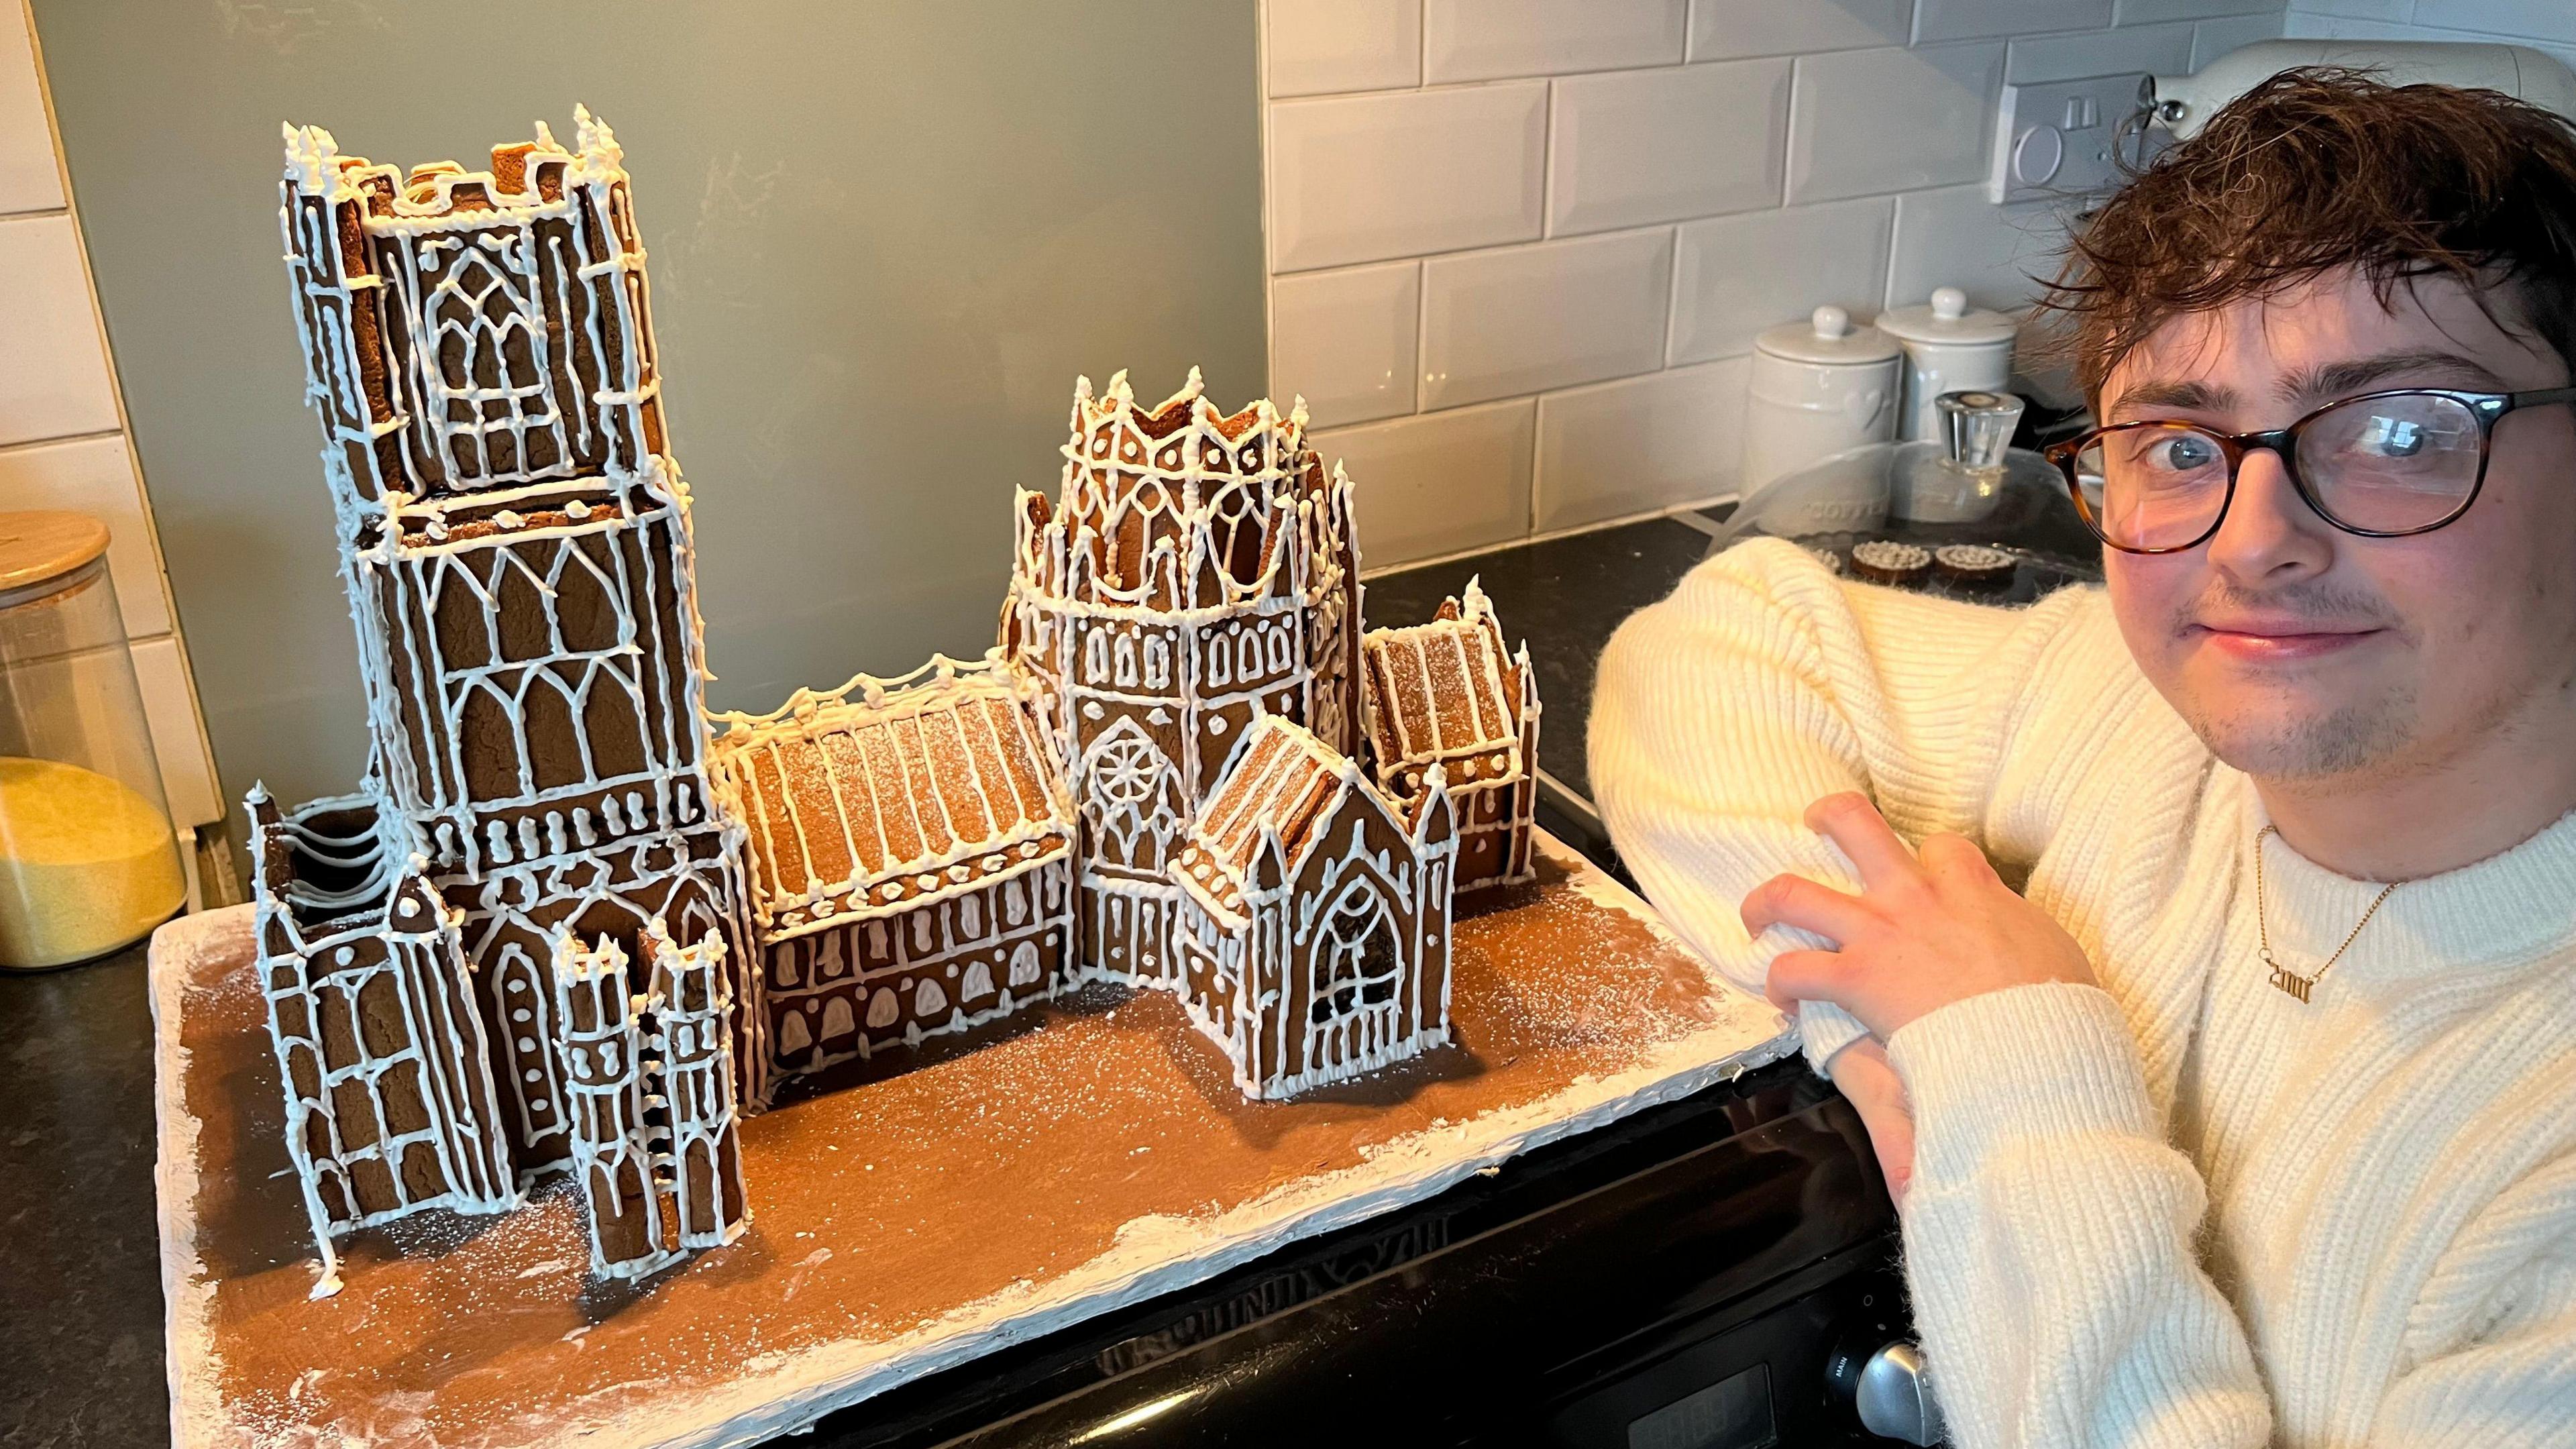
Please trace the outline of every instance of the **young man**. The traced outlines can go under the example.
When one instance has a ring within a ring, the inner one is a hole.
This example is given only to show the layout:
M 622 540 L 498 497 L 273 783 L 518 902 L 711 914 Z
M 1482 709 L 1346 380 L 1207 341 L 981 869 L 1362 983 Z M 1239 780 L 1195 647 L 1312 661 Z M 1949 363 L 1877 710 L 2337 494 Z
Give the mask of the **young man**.
M 2163 158 L 2089 224 L 2054 302 L 2075 317 L 2080 375 L 2105 428 L 2080 449 L 2087 515 L 2104 540 L 2108 584 L 2008 613 L 1840 581 L 1791 544 L 1755 541 L 1713 560 L 1620 630 L 1604 659 L 1591 731 L 1592 771 L 1610 827 L 1648 895 L 1733 978 L 1797 1009 L 1809 1058 L 1856 1102 L 1900 1201 L 1907 1270 L 1931 1376 L 1958 1447 L 2576 1445 L 2576 409 L 2576 138 L 2556 118 L 2497 96 L 2314 73 L 2269 82 Z

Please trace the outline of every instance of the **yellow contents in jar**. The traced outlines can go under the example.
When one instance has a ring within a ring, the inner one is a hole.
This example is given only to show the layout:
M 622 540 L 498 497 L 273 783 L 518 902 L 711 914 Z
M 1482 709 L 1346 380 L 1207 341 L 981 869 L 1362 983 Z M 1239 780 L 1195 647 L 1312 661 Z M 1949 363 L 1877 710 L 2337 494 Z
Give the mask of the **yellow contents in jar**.
M 68 964 L 112 951 L 144 936 L 178 911 L 186 895 L 171 824 L 147 798 L 112 777 L 57 761 L 0 756 L 0 968 L 33 969 Z

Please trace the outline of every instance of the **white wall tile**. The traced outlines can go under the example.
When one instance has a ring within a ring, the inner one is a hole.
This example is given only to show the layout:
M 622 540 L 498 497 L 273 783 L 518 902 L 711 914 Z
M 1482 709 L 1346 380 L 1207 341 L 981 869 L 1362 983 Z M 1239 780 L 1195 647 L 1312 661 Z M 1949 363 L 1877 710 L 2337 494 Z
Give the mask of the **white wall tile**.
M 1768 55 L 1784 55 L 1908 43 L 1914 0 L 1692 0 L 1690 59 L 1697 61 Z
M 1888 294 L 1889 306 L 1925 303 L 1937 286 L 1961 286 L 1974 306 L 2018 312 L 2038 295 L 2041 286 L 2030 278 L 2053 276 L 2064 239 L 2063 222 L 2045 203 L 2002 207 L 1987 201 L 1981 185 L 1913 194 L 1898 198 Z
M 1525 82 L 1416 93 L 1279 102 L 1270 107 L 1271 223 L 1274 270 L 1292 271 L 1536 238 L 1540 232 L 1547 83 Z
M 2419 0 L 2411 18 L 2415 24 L 2548 41 L 2576 42 L 2576 5 L 2566 0 Z
M 67 509 L 92 515 L 108 525 L 111 537 L 109 560 L 127 635 L 136 638 L 170 632 L 173 626 L 164 592 L 163 577 L 138 478 L 122 434 L 0 449 L 0 510 Z
M 1525 536 L 1529 530 L 1534 399 L 1512 401 L 1310 434 L 1327 467 L 1339 459 L 1355 483 L 1355 507 L 1365 569 L 1377 569 L 1443 554 L 1503 543 Z
M 1539 401 L 1533 523 L 1538 532 L 1570 528 L 1711 497 L 1734 488 L 1739 470 L 1749 358 L 1733 359 L 1542 396 Z
M 1416 398 L 1420 262 L 1409 261 L 1281 277 L 1272 291 L 1271 392 L 1282 400 L 1302 394 L 1316 428 L 1355 423 L 1413 412 Z
M 62 208 L 65 204 L 50 127 L 44 106 L 24 5 L 0 4 L 0 214 Z
M 1673 233 L 1658 229 L 1430 259 L 1424 273 L 1422 405 L 1427 409 L 1446 408 L 1652 370 L 1663 358 Z
M 177 825 L 192 826 L 223 819 L 227 811 L 198 721 L 195 692 L 176 638 L 165 635 L 135 642 L 130 646 L 166 799 Z
M 1549 155 L 1550 235 L 1595 231 L 1777 205 L 1782 192 L 1791 66 L 1788 59 L 1766 59 L 1569 78 L 1556 84 Z
M 1266 0 L 1265 64 L 1268 94 L 1274 97 L 1412 87 L 1420 80 L 1421 0 Z
M 1864 320 L 1880 310 L 1885 291 L 1894 203 L 1890 198 L 1871 198 L 1697 221 L 1679 228 L 1675 301 L 1669 357 L 1675 365 L 1749 353 L 1760 330 L 1802 317 L 1819 305 L 1837 304 Z
M 2399 22 L 2412 19 L 2416 0 L 2293 0 L 2288 9 L 2293 13 L 2307 13 Z
M 2136 72 L 2169 75 L 2185 73 L 2190 67 L 2194 27 L 2185 21 L 2104 31 L 2013 40 L 2009 46 L 2006 83 L 2016 85 Z
M 1966 182 L 1984 175 L 1987 135 L 1999 95 L 2006 49 L 2000 42 L 1910 50 L 1863 50 L 1800 58 L 1792 110 L 1788 201 L 1801 202 Z
M 2117 24 L 2126 25 L 2184 19 L 2196 19 L 2254 14 L 2280 15 L 2284 8 L 2282 0 L 2117 0 Z M 2398 4 L 2412 0 L 2397 0 Z
M 1999 37 L 2054 31 L 2098 28 L 2112 23 L 2112 0 L 1918 0 L 1915 37 L 1917 43 L 1973 38 Z
M 0 445 L 113 429 L 119 426 L 113 384 L 73 224 L 67 214 L 0 221 L 0 316 L 7 328 L 6 345 L 0 345 Z
M 1687 0 L 1423 0 L 1424 73 L 1428 84 L 1676 64 L 1683 58 Z
M 2278 13 L 2207 20 L 2196 24 L 2191 69 L 2196 72 L 2214 60 L 2241 47 L 2261 40 L 2278 38 L 2283 34 L 2284 17 Z

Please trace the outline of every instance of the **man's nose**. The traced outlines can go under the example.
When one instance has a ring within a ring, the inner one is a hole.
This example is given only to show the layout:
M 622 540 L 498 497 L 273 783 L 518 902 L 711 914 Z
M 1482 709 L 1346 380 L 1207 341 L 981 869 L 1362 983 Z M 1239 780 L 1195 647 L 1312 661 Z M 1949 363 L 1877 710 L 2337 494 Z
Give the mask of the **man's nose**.
M 2267 448 L 2247 452 L 2239 466 L 2234 495 L 2219 529 L 2207 544 L 2210 563 L 2241 581 L 2277 580 L 2285 574 L 2322 573 L 2332 562 L 2331 528 L 2299 495 L 2279 454 Z

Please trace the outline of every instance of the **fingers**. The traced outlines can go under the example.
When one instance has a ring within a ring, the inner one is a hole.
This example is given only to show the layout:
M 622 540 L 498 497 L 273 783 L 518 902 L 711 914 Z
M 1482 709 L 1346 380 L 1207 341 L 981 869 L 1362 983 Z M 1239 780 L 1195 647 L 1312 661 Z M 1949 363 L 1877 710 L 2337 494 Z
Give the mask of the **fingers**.
M 1964 836 L 1947 832 L 1938 832 L 1924 837 L 1918 849 L 1918 857 L 1923 869 L 1936 879 L 1950 878 L 1976 880 L 1995 876 L 1991 863 L 1981 849 Z
M 1823 797 L 1812 804 L 1805 813 L 1805 824 L 1834 842 L 1849 859 L 1866 887 L 1876 891 L 1919 878 L 1921 870 L 1913 853 L 1864 795 L 1847 791 Z
M 1864 936 L 1875 919 L 1862 900 L 1801 876 L 1783 874 L 1761 884 L 1745 897 L 1739 913 L 1749 935 L 1757 938 L 1772 925 L 1783 924 L 1804 929 L 1846 946 Z
M 1839 1002 L 1846 983 L 1847 961 L 1837 952 L 1805 950 L 1782 953 L 1772 961 L 1765 979 L 1765 997 L 1783 1012 L 1793 1010 L 1797 1002 L 1811 1000 Z
M 1828 1071 L 1838 1089 L 1853 1106 L 1869 1136 L 1891 1199 L 1901 1205 L 1914 1166 L 1914 1121 L 1902 1081 L 1876 1038 L 1862 1038 L 1841 1050 L 1828 1063 Z

